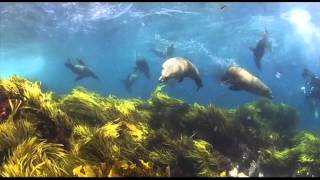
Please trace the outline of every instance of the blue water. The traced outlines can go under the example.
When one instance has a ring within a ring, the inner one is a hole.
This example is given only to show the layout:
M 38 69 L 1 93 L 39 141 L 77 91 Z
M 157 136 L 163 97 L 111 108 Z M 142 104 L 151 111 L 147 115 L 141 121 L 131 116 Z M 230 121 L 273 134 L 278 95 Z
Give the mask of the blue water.
M 298 126 L 311 130 L 318 131 L 320 127 L 320 119 L 316 119 L 310 105 L 305 101 L 303 92 L 300 88 L 305 84 L 301 74 L 303 68 L 307 68 L 319 75 L 320 64 L 320 21 L 320 3 L 224 3 L 227 7 L 220 9 L 223 3 L 4 3 L 0 3 L 0 74 L 2 78 L 15 74 L 22 75 L 30 79 L 42 81 L 48 88 L 59 94 L 67 93 L 75 86 L 80 85 L 104 95 L 112 94 L 121 97 L 138 97 L 147 99 L 158 83 L 163 61 L 151 52 L 150 48 L 164 49 L 172 43 L 176 46 L 176 56 L 188 57 L 198 67 L 204 86 L 197 92 L 193 81 L 186 79 L 181 83 L 170 82 L 165 90 L 169 95 L 180 98 L 190 103 L 195 102 L 206 104 L 213 103 L 223 107 L 236 107 L 244 103 L 256 100 L 260 97 L 241 91 L 231 91 L 217 80 L 216 75 L 223 67 L 235 63 L 245 68 L 253 74 L 257 76 L 271 88 L 274 96 L 274 102 L 286 103 L 297 108 L 301 120 Z M 132 69 L 135 63 L 135 52 L 147 59 L 151 70 L 151 76 L 150 81 L 141 75 L 133 87 L 133 91 L 129 94 L 121 81 Z M 64 63 L 68 57 L 72 58 L 81 57 L 96 73 L 100 77 L 99 81 L 88 78 L 74 83 L 75 75 L 65 67 Z M 262 71 L 258 70 L 254 64 L 252 52 L 247 48 L 255 46 L 265 28 L 269 31 L 272 44 L 272 52 L 267 52 L 262 61 Z M 280 73 L 280 78 L 275 77 L 276 73 Z

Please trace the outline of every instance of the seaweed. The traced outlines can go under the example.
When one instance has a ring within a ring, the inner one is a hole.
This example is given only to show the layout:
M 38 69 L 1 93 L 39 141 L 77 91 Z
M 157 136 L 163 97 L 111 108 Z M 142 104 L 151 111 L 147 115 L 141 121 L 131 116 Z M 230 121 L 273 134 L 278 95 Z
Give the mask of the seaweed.
M 75 87 L 71 92 L 71 93 L 63 97 L 60 101 L 60 106 L 63 111 L 76 122 L 79 121 L 84 121 L 87 123 L 94 124 L 92 125 L 98 124 L 103 122 L 109 118 L 108 114 L 103 112 L 104 108 L 106 108 L 110 106 L 104 102 L 102 97 L 101 97 L 97 94 L 93 92 L 88 92 L 85 88 L 81 87 Z
M 254 176 L 253 171 L 262 173 L 266 176 L 319 176 L 320 152 L 317 148 L 320 144 L 319 136 L 306 131 L 297 131 L 296 125 L 299 118 L 296 110 L 285 104 L 276 104 L 268 100 L 264 99 L 242 105 L 236 109 L 225 109 L 214 104 L 202 105 L 197 103 L 189 104 L 177 98 L 171 97 L 162 91 L 163 85 L 158 85 L 147 100 L 135 98 L 119 98 L 110 94 L 106 96 L 88 90 L 83 87 L 75 87 L 69 94 L 57 95 L 50 91 L 42 91 L 40 82 L 33 82 L 18 76 L 14 76 L 0 80 L 0 100 L 3 104 L 5 116 L 0 120 L 0 156 L 1 176 L 65 176 L 88 177 L 155 176 L 194 176 L 217 177 L 235 176 L 239 177 Z
M 12 107 L 15 115 L 8 117 L 14 119 L 12 120 L 26 119 L 30 120 L 36 127 L 37 134 L 39 137 L 47 139 L 52 142 L 64 144 L 67 149 L 69 148 L 69 143 L 68 139 L 71 134 L 72 123 L 65 113 L 58 108 L 58 104 L 53 97 L 53 92 L 42 92 L 40 82 L 32 82 L 25 79 L 21 77 L 15 75 L 7 79 L 1 79 L 0 83 L 0 87 L 1 97 L 9 100 L 9 102 L 14 99 L 16 103 L 9 103 Z
M 292 149 L 298 153 L 298 167 L 296 171 L 296 175 L 299 176 L 320 176 L 319 170 L 320 166 L 320 152 L 319 148 L 320 142 L 320 137 L 313 133 L 304 131 L 306 132 L 301 132 L 297 135 L 296 135 L 294 139 L 295 145 Z
M 3 164 L 1 168 L 1 176 L 8 177 L 14 176 L 17 177 L 24 177 L 45 176 L 49 177 L 56 176 L 70 176 L 72 167 L 76 164 L 81 162 L 76 159 L 76 158 L 71 156 L 66 153 L 61 144 L 48 143 L 35 137 L 32 137 L 27 139 L 17 146 L 12 152 L 7 160 Z

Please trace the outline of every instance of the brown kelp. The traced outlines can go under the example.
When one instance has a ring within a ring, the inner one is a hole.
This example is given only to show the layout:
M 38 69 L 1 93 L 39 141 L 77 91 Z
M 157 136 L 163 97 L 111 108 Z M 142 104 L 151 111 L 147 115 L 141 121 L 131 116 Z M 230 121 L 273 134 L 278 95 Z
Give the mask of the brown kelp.
M 0 121 L 0 176 L 41 176 L 111 177 L 126 176 L 204 176 L 209 177 L 242 176 L 255 176 L 259 175 L 270 176 L 319 176 L 320 160 L 319 137 L 311 132 L 297 130 L 295 126 L 298 120 L 298 114 L 294 109 L 285 104 L 276 104 L 266 99 L 241 105 L 238 109 L 227 109 L 219 107 L 213 104 L 203 105 L 197 103 L 189 104 L 177 98 L 171 97 L 162 91 L 163 85 L 157 86 L 148 100 L 133 98 L 122 99 L 112 95 L 104 96 L 81 87 L 75 87 L 69 94 L 57 95 L 52 92 L 41 90 L 41 82 L 34 82 L 18 76 L 14 76 L 0 80 L 0 100 L 2 104 L 3 115 Z

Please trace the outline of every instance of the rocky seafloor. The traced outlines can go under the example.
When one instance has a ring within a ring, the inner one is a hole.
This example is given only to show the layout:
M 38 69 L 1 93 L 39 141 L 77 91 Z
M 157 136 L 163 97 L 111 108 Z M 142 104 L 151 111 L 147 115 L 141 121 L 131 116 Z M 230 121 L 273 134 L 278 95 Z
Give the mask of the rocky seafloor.
M 299 130 L 296 126 L 299 119 L 296 110 L 285 104 L 276 104 L 266 99 L 260 99 L 255 102 L 244 104 L 236 109 L 225 109 L 212 104 L 204 106 L 196 103 L 188 104 L 179 99 L 171 97 L 161 91 L 162 85 L 157 86 L 149 99 L 145 100 L 132 98 L 124 99 L 113 96 L 103 96 L 80 87 L 75 87 L 69 94 L 57 95 L 50 91 L 44 91 L 39 82 L 34 82 L 18 76 L 14 76 L 0 80 L 0 117 L 0 176 L 9 177 L 21 176 L 26 177 L 70 176 L 81 177 L 158 176 L 165 177 L 188 176 L 220 177 L 273 176 L 320 176 L 320 140 L 319 136 L 311 132 Z

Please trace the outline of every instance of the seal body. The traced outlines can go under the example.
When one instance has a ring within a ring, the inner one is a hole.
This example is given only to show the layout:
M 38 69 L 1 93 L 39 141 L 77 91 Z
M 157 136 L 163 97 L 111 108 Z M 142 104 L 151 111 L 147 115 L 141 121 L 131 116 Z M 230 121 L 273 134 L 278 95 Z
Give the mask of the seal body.
M 272 93 L 268 86 L 267 86 L 259 79 L 244 69 L 238 66 L 230 66 L 226 71 L 221 80 L 225 83 L 230 84 L 229 90 L 235 90 L 233 91 L 241 90 L 245 90 L 251 93 L 269 98 L 269 99 L 273 99 Z
M 161 76 L 159 77 L 159 81 L 161 82 L 165 82 L 170 79 L 175 79 L 179 81 L 177 82 L 182 82 L 185 77 L 191 78 L 196 84 L 198 89 L 204 86 L 203 85 L 201 78 L 200 80 L 199 72 L 196 66 L 190 62 L 190 60 L 180 57 L 174 57 L 168 59 L 163 63 L 162 68 Z
M 150 73 L 149 66 L 145 58 L 140 58 L 136 60 L 136 64 L 135 71 L 139 70 L 140 71 L 144 74 L 147 79 L 150 79 Z
M 271 48 L 271 44 L 268 39 L 268 34 L 266 30 L 262 37 L 258 42 L 255 48 L 250 48 L 253 53 L 254 57 L 254 60 L 256 65 L 259 70 L 261 69 L 261 62 L 262 58 L 266 52 L 266 50 Z
M 137 73 L 133 72 L 132 72 L 128 74 L 126 79 L 122 80 L 123 84 L 124 83 L 126 89 L 130 94 L 132 91 L 132 87 L 134 83 L 138 78 L 139 77 Z
M 69 69 L 75 74 L 78 76 L 75 79 L 75 81 L 78 81 L 84 78 L 89 77 L 99 80 L 99 78 L 92 70 L 92 69 L 85 65 L 81 59 L 76 59 L 78 60 L 78 64 L 72 64 L 70 60 L 69 58 L 67 62 L 65 62 L 65 66 Z

